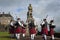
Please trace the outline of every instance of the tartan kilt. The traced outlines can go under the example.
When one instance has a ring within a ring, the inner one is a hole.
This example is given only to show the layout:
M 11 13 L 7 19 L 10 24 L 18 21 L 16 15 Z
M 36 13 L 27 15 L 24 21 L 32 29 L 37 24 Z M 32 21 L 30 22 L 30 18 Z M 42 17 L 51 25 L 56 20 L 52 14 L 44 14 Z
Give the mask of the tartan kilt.
M 50 28 L 50 35 L 54 35 L 54 29 L 52 28 Z
M 23 33 L 26 33 L 26 29 L 24 28 L 23 27 L 21 32 Z
M 44 34 L 48 35 L 48 29 L 46 28 L 42 28 L 42 34 Z
M 36 34 L 36 29 L 35 28 L 31 28 L 30 30 L 30 34 Z
M 41 28 L 41 34 L 43 34 L 43 28 Z
M 10 28 L 9 31 L 10 34 L 14 34 L 15 33 L 14 28 Z
M 21 29 L 22 29 L 20 26 L 15 29 L 15 33 L 21 33 Z

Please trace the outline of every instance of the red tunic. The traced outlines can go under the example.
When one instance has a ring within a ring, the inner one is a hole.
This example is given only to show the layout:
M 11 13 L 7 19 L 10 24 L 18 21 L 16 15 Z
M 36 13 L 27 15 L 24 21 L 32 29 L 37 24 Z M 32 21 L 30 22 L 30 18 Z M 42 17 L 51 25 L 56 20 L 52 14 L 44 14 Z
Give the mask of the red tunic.
M 33 26 L 30 30 L 30 34 L 36 34 L 36 30 Z

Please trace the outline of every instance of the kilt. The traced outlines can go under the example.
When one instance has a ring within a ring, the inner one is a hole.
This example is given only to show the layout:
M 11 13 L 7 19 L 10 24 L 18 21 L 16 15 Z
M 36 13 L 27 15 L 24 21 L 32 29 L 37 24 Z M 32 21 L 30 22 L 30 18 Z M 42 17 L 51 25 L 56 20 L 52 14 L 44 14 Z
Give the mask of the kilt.
M 10 28 L 9 31 L 10 34 L 14 34 L 15 33 L 14 28 Z
M 42 28 L 42 29 L 41 33 L 44 34 L 48 35 L 48 29 L 46 28 Z
M 21 30 L 22 33 L 26 33 L 26 29 L 22 28 L 22 32 Z
M 43 34 L 43 28 L 41 28 L 41 34 Z
M 20 27 L 18 27 L 15 29 L 15 33 L 21 33 L 21 29 L 23 28 Z
M 50 35 L 54 35 L 54 29 L 52 28 L 50 28 Z
M 36 29 L 35 28 L 31 28 L 30 30 L 30 34 L 36 34 Z

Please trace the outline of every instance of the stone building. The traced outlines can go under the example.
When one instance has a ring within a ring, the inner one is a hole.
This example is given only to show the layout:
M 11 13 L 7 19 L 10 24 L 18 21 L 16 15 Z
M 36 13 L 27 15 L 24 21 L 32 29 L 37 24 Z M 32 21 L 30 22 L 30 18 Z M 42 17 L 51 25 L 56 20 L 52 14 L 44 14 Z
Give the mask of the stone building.
M 13 18 L 10 13 L 4 13 L 3 11 L 0 15 L 0 28 L 4 27 L 4 28 L 9 25 L 10 22 Z

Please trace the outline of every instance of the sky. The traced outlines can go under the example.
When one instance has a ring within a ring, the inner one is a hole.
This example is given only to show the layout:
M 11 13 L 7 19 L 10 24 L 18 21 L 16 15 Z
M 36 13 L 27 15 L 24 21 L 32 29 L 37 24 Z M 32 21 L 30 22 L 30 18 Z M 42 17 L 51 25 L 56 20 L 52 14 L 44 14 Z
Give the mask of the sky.
M 20 18 L 22 18 L 20 19 L 26 21 L 27 17 L 28 8 L 29 4 L 32 4 L 33 10 L 33 12 L 32 13 L 34 18 L 38 25 L 40 24 L 42 19 L 46 17 L 46 15 L 48 15 L 47 19 L 48 23 L 51 19 L 54 19 L 56 26 L 55 30 L 56 32 L 60 32 L 59 29 L 60 31 L 60 0 L 0 0 L 0 13 L 5 12 L 5 13 L 9 13 L 10 11 L 10 13 L 14 18 L 15 20 L 16 18 L 16 16 Z M 38 28 L 39 32 L 41 27 L 39 26 L 38 26 L 39 30 Z

